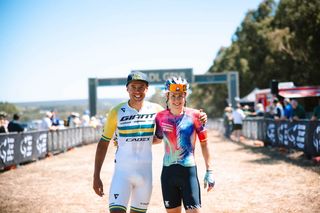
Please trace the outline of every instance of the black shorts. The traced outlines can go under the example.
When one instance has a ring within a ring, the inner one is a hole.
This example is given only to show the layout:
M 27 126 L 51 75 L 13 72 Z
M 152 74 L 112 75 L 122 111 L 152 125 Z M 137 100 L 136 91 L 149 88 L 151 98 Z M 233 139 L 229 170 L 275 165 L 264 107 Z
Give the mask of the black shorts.
M 175 208 L 181 206 L 181 200 L 183 201 L 184 207 L 186 210 L 190 209 L 201 208 L 201 202 L 200 187 L 197 175 L 197 170 L 196 166 L 190 167 L 185 167 L 179 164 L 175 164 L 167 167 L 163 166 L 161 177 L 161 181 L 163 200 L 164 204 L 167 209 Z
M 233 124 L 233 130 L 242 130 L 242 124 Z

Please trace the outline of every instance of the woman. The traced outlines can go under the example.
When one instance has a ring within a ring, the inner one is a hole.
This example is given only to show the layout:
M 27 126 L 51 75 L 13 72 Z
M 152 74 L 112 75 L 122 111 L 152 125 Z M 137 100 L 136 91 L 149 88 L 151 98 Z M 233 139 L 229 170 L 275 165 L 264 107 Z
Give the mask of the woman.
M 163 168 L 161 176 L 161 180 L 163 199 L 165 207 L 168 213 L 176 213 L 181 212 L 181 200 L 183 201 L 184 207 L 187 213 L 200 212 L 201 203 L 200 190 L 194 154 L 195 144 L 197 135 L 200 141 L 202 152 L 206 166 L 205 183 L 205 189 L 208 184 L 208 192 L 214 187 L 214 181 L 212 169 L 212 161 L 207 141 L 207 131 L 199 120 L 200 111 L 186 107 L 186 100 L 188 85 L 186 79 L 177 78 L 173 78 L 166 81 L 167 109 L 157 114 L 156 119 L 156 127 L 154 143 L 159 143 L 162 139 L 165 145 L 165 154 L 163 160 Z

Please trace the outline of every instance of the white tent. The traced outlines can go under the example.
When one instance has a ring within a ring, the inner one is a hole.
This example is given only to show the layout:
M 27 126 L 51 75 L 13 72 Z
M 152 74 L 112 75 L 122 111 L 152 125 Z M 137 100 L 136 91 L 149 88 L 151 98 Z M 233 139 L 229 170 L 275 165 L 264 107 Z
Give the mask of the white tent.
M 259 88 L 254 88 L 249 94 L 239 100 L 240 103 L 242 103 L 255 102 L 256 98 L 256 93 L 261 90 L 257 89 Z

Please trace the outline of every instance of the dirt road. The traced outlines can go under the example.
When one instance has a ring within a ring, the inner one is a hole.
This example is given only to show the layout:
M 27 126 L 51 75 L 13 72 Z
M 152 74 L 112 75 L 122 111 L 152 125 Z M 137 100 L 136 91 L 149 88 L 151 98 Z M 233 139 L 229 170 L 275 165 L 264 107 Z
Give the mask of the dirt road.
M 210 130 L 209 135 L 214 156 L 216 186 L 214 191 L 209 193 L 202 190 L 202 213 L 221 212 L 320 212 L 320 167 L 304 159 L 297 153 L 289 155 L 280 152 L 274 148 L 254 147 L 252 141 L 245 141 L 241 143 L 236 143 L 224 140 L 216 131 Z M 0 174 L 0 212 L 107 212 L 108 189 L 113 171 L 113 157 L 114 148 L 108 151 L 107 157 L 103 166 L 102 177 L 106 194 L 103 198 L 97 197 L 92 189 L 92 181 L 93 167 L 96 144 L 92 144 L 74 149 L 68 152 L 44 159 Z M 163 149 L 163 145 L 153 145 L 154 159 L 154 187 L 149 209 L 149 213 L 160 213 L 165 212 L 162 202 L 160 183 L 160 177 Z M 205 169 L 200 149 L 198 145 L 196 151 L 199 178 L 202 182 Z

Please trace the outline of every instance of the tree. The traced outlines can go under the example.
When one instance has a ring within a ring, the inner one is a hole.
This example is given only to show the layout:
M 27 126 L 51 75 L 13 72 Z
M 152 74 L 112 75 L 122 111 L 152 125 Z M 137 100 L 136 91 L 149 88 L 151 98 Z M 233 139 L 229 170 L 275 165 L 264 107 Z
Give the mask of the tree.
M 261 88 L 268 88 L 270 84 L 271 79 L 276 79 L 280 82 L 292 81 L 297 85 L 315 85 L 319 84 L 320 50 L 320 1 L 316 0 L 281 0 L 278 5 L 272 0 L 263 0 L 256 10 L 249 10 L 240 26 L 236 29 L 235 33 L 232 37 L 232 44 L 228 47 L 224 47 L 219 50 L 211 66 L 208 71 L 210 73 L 230 71 L 238 71 L 240 84 L 240 96 L 244 96 L 249 92 L 256 87 Z M 211 114 L 222 114 L 223 107 L 221 105 L 226 97 L 226 92 L 221 92 L 224 86 L 195 86 L 193 90 L 197 92 L 192 96 L 192 102 L 197 103 L 201 103 L 201 99 L 206 94 L 213 96 L 206 98 L 204 102 Z M 211 112 L 211 110 L 219 110 L 219 112 Z
M 8 114 L 9 115 L 13 115 L 14 113 L 18 113 L 19 111 L 15 105 L 8 102 L 0 102 L 0 111 L 2 111 Z

